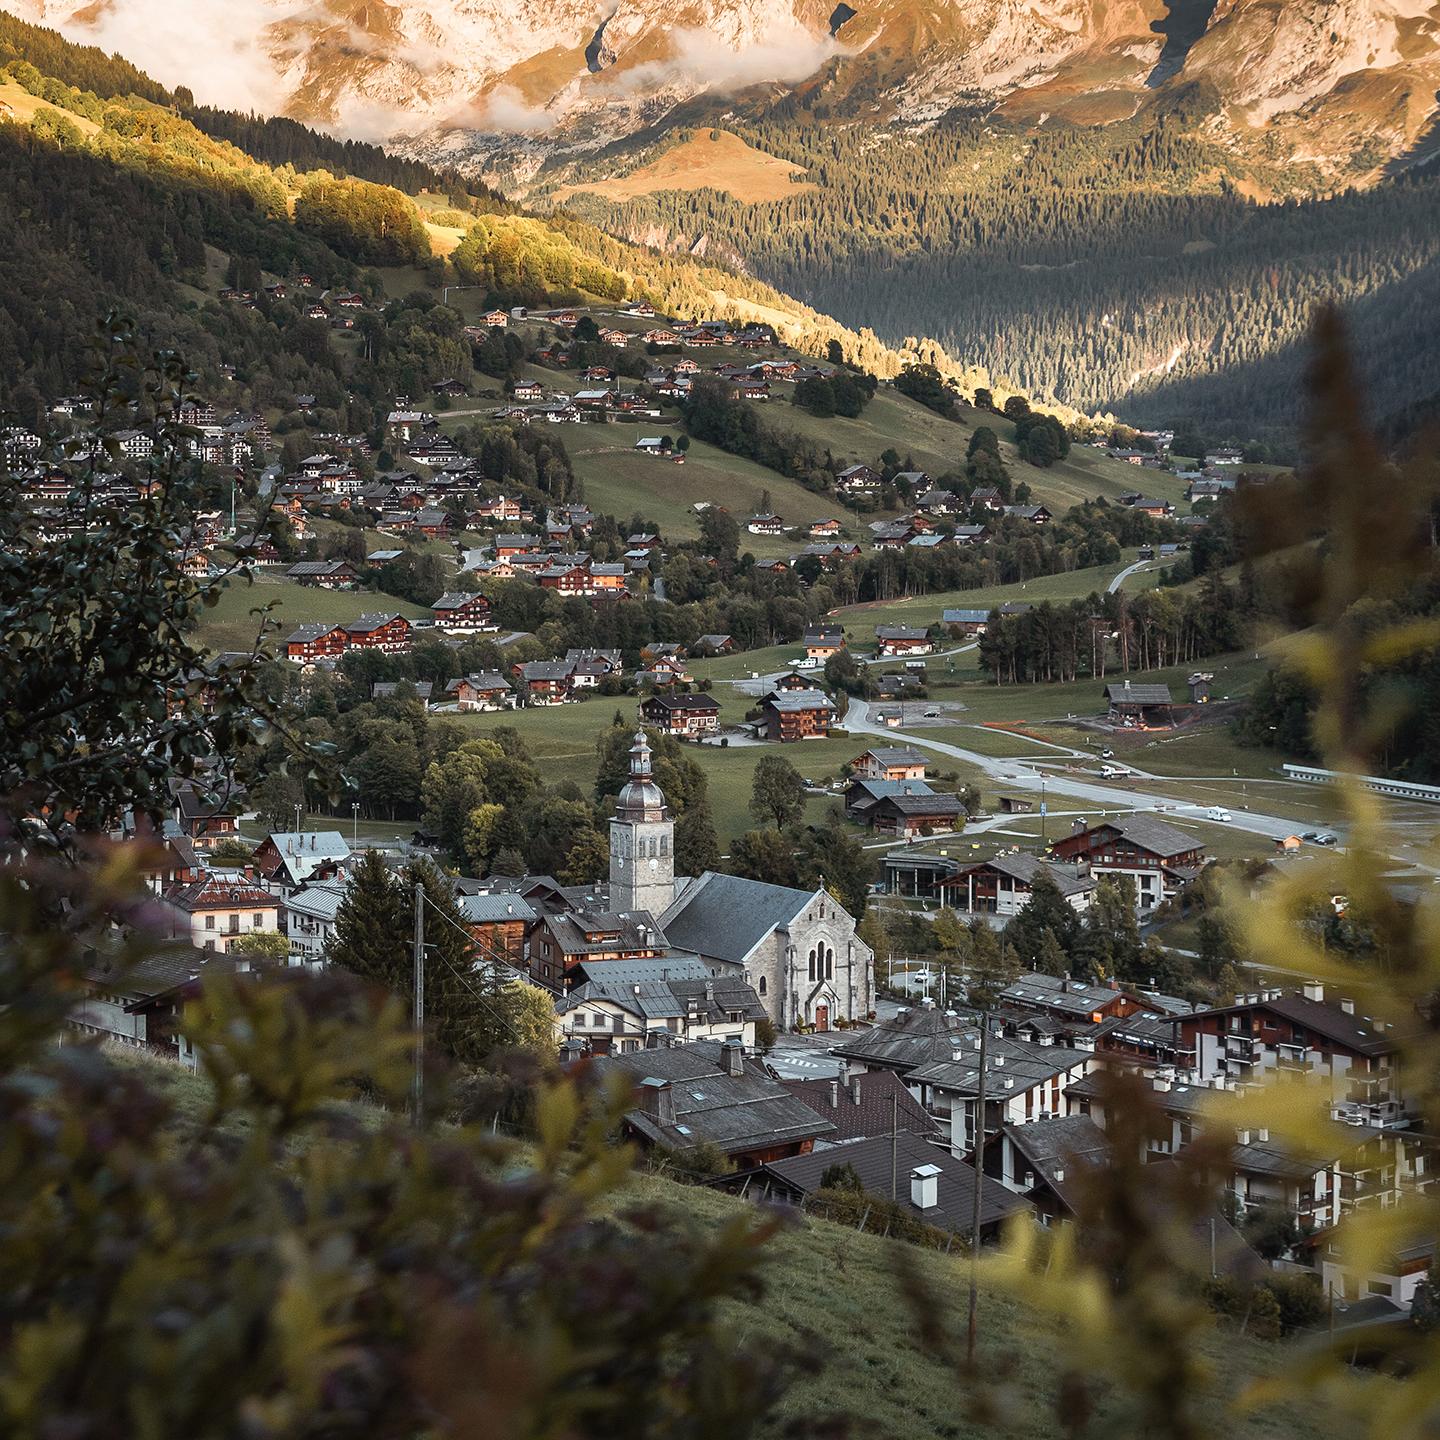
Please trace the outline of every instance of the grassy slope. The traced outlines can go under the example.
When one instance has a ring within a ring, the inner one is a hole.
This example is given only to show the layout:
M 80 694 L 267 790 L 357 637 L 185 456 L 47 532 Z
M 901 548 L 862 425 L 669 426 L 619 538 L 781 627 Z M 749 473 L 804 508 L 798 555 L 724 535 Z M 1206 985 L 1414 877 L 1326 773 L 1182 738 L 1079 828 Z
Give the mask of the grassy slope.
M 1001 1290 L 982 1270 L 979 1315 L 979 1372 L 1005 1384 L 1006 1432 L 980 1428 L 967 1417 L 966 1398 L 947 1369 L 920 1349 L 912 1315 L 896 1281 L 901 1260 L 915 1259 L 949 1317 L 947 1328 L 953 1336 L 962 1330 L 968 1269 L 961 1259 L 913 1250 L 821 1220 L 797 1218 L 768 1243 L 764 1296 L 757 1302 L 734 1302 L 727 1307 L 737 1337 L 759 1344 L 801 1345 L 818 1360 L 800 1371 L 766 1432 L 778 1436 L 788 1423 L 837 1413 L 851 1417 L 853 1434 L 873 1440 L 926 1440 L 1011 1434 L 1037 1439 L 1061 1434 L 1054 1418 L 1057 1361 L 1063 1352 L 1064 1332 Z M 1298 1401 L 1236 1417 L 1223 1409 L 1250 1379 L 1271 1373 L 1285 1363 L 1289 1346 L 1254 1341 L 1219 1328 L 1204 1339 L 1201 1350 L 1215 1377 L 1215 1420 L 1233 1440 L 1315 1440 L 1335 1433 L 1335 1414 L 1316 1401 Z M 708 1231 L 746 1212 L 747 1201 L 641 1174 L 624 1200 L 643 1200 L 685 1225 Z M 198 1123 L 208 1108 L 210 1092 L 206 1080 L 126 1052 L 116 1052 L 117 1062 L 142 1065 L 173 1102 L 183 1123 Z M 362 1123 L 374 1123 L 375 1111 L 357 1106 Z
M 258 622 L 248 611 L 275 602 L 271 618 L 280 621 L 279 641 L 297 625 L 309 621 L 350 621 L 366 613 L 397 612 L 411 619 L 428 618 L 431 611 L 382 593 L 333 591 L 302 586 L 289 581 L 260 577 L 252 587 L 239 582 L 233 583 L 213 609 L 209 610 L 198 634 L 201 642 L 214 651 L 246 648 L 253 642 Z

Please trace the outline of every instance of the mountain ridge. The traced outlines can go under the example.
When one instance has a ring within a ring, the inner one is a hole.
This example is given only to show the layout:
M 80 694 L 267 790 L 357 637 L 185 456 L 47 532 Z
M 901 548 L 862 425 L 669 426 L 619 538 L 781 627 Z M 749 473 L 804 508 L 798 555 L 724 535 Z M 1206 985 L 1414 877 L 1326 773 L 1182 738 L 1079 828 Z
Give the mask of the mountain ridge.
M 240 0 L 192 9 L 245 66 L 262 107 L 469 166 L 529 149 L 587 152 L 652 125 L 699 96 L 749 107 L 789 93 L 821 91 L 837 120 L 924 126 L 958 110 L 990 111 L 1022 123 L 1101 125 L 1147 113 L 1176 91 L 1198 87 L 1214 98 L 1204 126 L 1238 158 L 1297 159 L 1330 184 L 1375 180 L 1420 143 L 1435 119 L 1440 76 L 1440 0 L 968 0 L 886 0 L 836 7 L 828 0 L 675 0 L 663 6 L 652 0 L 544 0 L 521 9 L 497 0 L 368 0 Z M 160 0 L 4 0 L 15 13 L 125 52 L 157 48 L 138 25 Z

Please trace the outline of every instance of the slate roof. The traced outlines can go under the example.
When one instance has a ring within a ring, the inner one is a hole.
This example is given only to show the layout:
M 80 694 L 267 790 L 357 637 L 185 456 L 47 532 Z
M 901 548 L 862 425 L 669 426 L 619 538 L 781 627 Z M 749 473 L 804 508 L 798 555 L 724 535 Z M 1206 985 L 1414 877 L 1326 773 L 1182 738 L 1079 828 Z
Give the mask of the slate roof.
M 934 1061 L 951 1059 L 954 1049 L 954 1040 L 962 1031 L 973 1031 L 973 1023 L 954 1014 L 923 1006 L 903 1009 L 894 1017 L 853 1035 L 834 1047 L 831 1053 L 872 1066 L 892 1069 L 904 1074 Z
M 407 686 L 418 699 L 429 702 L 433 693 L 433 681 L 401 681 L 399 682 L 375 682 L 372 687 L 372 699 L 377 699 L 393 697 L 402 686 Z
M 1054 1045 L 1040 1045 L 991 1035 L 987 1041 L 986 1082 L 987 1097 L 1002 1098 L 1009 1093 L 1020 1094 L 1059 1075 L 1083 1066 L 1094 1058 L 1093 1052 Z M 906 1077 L 908 1084 L 926 1083 L 958 1094 L 976 1094 L 979 1086 L 979 1033 L 973 1029 L 960 1036 L 952 1054 L 911 1071 Z
M 1049 873 L 1063 896 L 1085 893 L 1095 888 L 1097 883 L 1093 877 L 1080 874 L 1075 867 L 1050 862 L 1031 854 L 1020 852 L 1014 854 L 994 856 L 991 860 L 963 868 L 954 878 L 958 879 L 972 870 L 988 866 L 1025 884 L 1033 886 L 1036 875 L 1043 869 Z M 1043 976 L 1044 981 L 1050 981 L 1055 977 Z
M 970 1165 L 919 1136 L 903 1132 L 896 1137 L 894 1149 L 897 1200 L 928 1224 L 957 1233 L 968 1233 L 972 1225 L 976 1174 Z M 857 1141 L 839 1148 L 822 1148 L 805 1155 L 772 1161 L 761 1169 L 807 1195 L 819 1189 L 824 1173 L 833 1165 L 848 1164 L 858 1173 L 864 1190 L 888 1198 L 891 1189 L 892 1159 L 891 1139 L 886 1136 Z M 1032 1211 L 1029 1202 L 987 1177 L 980 1177 L 982 1230 L 1013 1215 Z M 921 1211 L 910 1204 L 910 1171 L 926 1164 L 938 1167 L 937 1206 Z
M 1163 858 L 1186 853 L 1201 848 L 1201 842 L 1195 837 L 1165 822 L 1146 815 L 1136 814 L 1106 819 L 1097 829 L 1107 827 L 1114 829 L 1126 840 Z
M 898 1130 L 928 1137 L 938 1133 L 934 1119 L 914 1097 L 899 1077 L 893 1071 L 879 1070 L 843 1079 L 807 1079 L 782 1081 L 786 1089 L 835 1126 L 836 1133 L 825 1140 L 825 1145 L 835 1145 L 890 1134 L 893 1122 Z
M 1111 703 L 1129 703 L 1139 705 L 1168 705 L 1173 703 L 1170 686 L 1161 684 L 1110 684 L 1105 687 L 1105 698 Z
M 898 747 L 874 746 L 862 752 L 862 759 L 865 754 L 871 756 L 882 766 L 926 764 L 926 758 L 917 750 L 912 747 Z
M 703 979 L 723 972 L 722 966 L 708 962 L 697 955 L 673 952 L 657 956 L 622 960 L 580 961 L 575 968 L 576 973 L 591 978 L 600 979 L 609 984 L 630 986 L 672 980 L 692 980 Z
M 929 638 L 928 630 L 922 627 L 892 626 L 876 627 L 875 633 L 877 640 L 904 641 L 923 641 Z
M 637 1085 L 650 1078 L 669 1082 L 674 1103 L 675 1124 L 664 1125 L 638 1108 L 629 1111 L 625 1119 L 639 1134 L 667 1148 L 681 1149 L 707 1141 L 731 1153 L 774 1144 L 798 1143 L 830 1134 L 835 1128 L 766 1074 L 759 1061 L 746 1059 L 742 1076 L 731 1076 L 722 1069 L 721 1044 L 703 1041 L 665 1049 L 644 1050 L 595 1058 L 590 1063 L 602 1079 L 617 1073 L 629 1077 Z
M 152 999 L 185 985 L 198 976 L 234 973 L 241 959 L 222 952 L 200 950 L 187 944 L 160 950 L 143 958 L 132 966 L 107 958 L 96 958 L 86 969 L 85 978 L 88 982 L 111 993 L 143 999 Z
M 1023 976 L 1004 988 L 998 997 L 1002 1002 L 1065 1012 L 1087 1019 L 1098 1008 L 1115 1000 L 1120 992 L 1112 988 L 1053 976 L 1040 972 L 1033 972 Z
M 508 921 L 530 922 L 538 918 L 537 912 L 525 898 L 512 894 L 474 894 L 456 897 L 456 907 L 463 921 L 470 924 L 498 923 Z
M 834 704 L 824 692 L 816 689 L 789 691 L 775 691 L 768 696 L 764 704 L 782 713 L 804 712 L 821 709 L 834 710 Z
M 326 922 L 333 922 L 344 899 L 345 886 L 322 882 L 299 890 L 284 901 L 283 906 L 285 912 L 305 916 Z
M 1337 1005 L 1311 1000 L 1300 994 L 1286 994 L 1273 999 L 1197 1012 L 1197 1018 L 1225 1015 L 1251 1009 L 1269 1010 L 1294 1024 L 1363 1055 L 1379 1057 L 1397 1050 L 1400 1031 L 1394 1030 L 1382 1031 L 1374 1020 L 1367 1016 L 1347 1013 Z
M 719 959 L 741 962 L 775 929 L 787 926 L 809 903 L 816 893 L 708 871 L 682 893 L 660 918 L 660 924 L 671 946 Z
M 557 1013 L 563 1015 L 584 1002 L 608 1002 L 629 1013 L 648 1019 L 680 1018 L 688 1015 L 693 1000 L 698 1019 L 707 1023 L 723 1023 L 737 1011 L 750 1021 L 762 1018 L 765 1012 L 754 989 L 737 976 L 681 978 L 623 983 L 607 978 L 608 972 L 602 964 L 593 967 L 595 976 L 573 989 L 556 1006 Z
M 1074 1210 L 1073 1197 L 1081 1167 L 1108 1163 L 1110 1148 L 1105 1134 L 1088 1115 L 1072 1115 L 1022 1124 L 1005 1124 L 1001 1129 L 1035 1173 L 1037 1179 L 1069 1209 Z
M 484 607 L 489 607 L 489 601 L 485 596 L 476 592 L 465 592 L 446 592 L 434 601 L 431 607 L 436 612 L 455 610 L 477 601 Z

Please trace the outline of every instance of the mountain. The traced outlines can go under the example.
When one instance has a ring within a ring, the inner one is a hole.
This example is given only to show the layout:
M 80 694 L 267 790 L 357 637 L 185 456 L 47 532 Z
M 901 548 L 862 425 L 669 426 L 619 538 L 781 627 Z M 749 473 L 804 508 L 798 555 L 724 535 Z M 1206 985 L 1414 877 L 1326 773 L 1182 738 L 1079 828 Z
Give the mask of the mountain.
M 1299 159 L 1323 181 L 1371 176 L 1421 143 L 1434 122 L 1440 77 L 1440 4 L 1435 0 L 858 0 L 533 0 L 256 0 L 174 6 L 162 0 L 6 0 L 7 9 L 125 52 L 171 83 L 198 84 L 218 56 L 232 86 L 239 75 L 257 103 L 307 121 L 386 138 L 404 134 L 430 152 L 463 156 L 596 147 L 656 124 L 695 98 L 762 104 L 780 94 L 819 88 L 837 118 L 924 124 L 960 110 L 980 109 L 1029 124 L 1105 124 L 1153 112 L 1180 93 L 1203 94 L 1210 133 L 1238 156 Z

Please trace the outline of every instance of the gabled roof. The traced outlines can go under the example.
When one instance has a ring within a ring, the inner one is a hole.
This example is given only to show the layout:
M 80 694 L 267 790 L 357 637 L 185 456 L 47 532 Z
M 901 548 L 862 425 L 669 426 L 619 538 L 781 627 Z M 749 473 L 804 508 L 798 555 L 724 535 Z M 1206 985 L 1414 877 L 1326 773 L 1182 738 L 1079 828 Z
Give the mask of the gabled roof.
M 1213 1016 L 1225 1016 L 1253 1009 L 1267 1010 L 1303 1028 L 1363 1055 L 1384 1055 L 1394 1051 L 1399 1047 L 1398 1031 L 1381 1029 L 1371 1017 L 1347 1013 L 1336 1004 L 1312 1000 L 1300 994 L 1286 994 L 1271 1000 L 1260 1000 L 1196 1012 L 1184 1019 L 1203 1019 Z
M 986 1042 L 986 1094 L 1000 1099 L 1008 1094 L 1021 1094 L 1058 1076 L 1082 1067 L 1094 1059 L 1094 1052 L 1055 1045 L 1042 1045 L 991 1035 Z M 924 1083 L 959 1094 L 977 1094 L 979 1084 L 979 1032 L 972 1028 L 956 1038 L 955 1047 L 950 1056 L 910 1071 L 906 1078 L 910 1084 Z
M 850 1165 L 859 1176 L 863 1189 L 872 1194 L 889 1197 L 893 1172 L 896 1176 L 897 1200 L 927 1223 L 957 1233 L 968 1233 L 973 1222 L 974 1196 L 977 1177 L 973 1167 L 918 1135 L 902 1131 L 893 1142 L 885 1135 L 767 1163 L 762 1170 L 807 1195 L 821 1188 L 822 1177 L 834 1165 Z M 1029 1202 L 987 1177 L 979 1177 L 982 1229 L 1016 1214 L 1032 1211 Z M 921 1211 L 910 1202 L 910 1171 L 925 1165 L 938 1168 L 937 1206 Z
M 474 894 L 457 896 L 455 903 L 461 919 L 470 924 L 514 922 L 530 922 L 538 918 L 536 911 L 527 900 L 517 894 Z
M 589 1063 L 602 1078 L 621 1073 L 638 1084 L 648 1080 L 668 1082 L 675 1109 L 674 1125 L 664 1125 L 638 1108 L 627 1113 L 627 1122 L 643 1136 L 667 1148 L 682 1149 L 705 1141 L 732 1153 L 776 1144 L 799 1143 L 832 1133 L 834 1127 L 768 1076 L 759 1062 L 747 1059 L 740 1076 L 729 1075 L 722 1067 L 721 1045 L 713 1042 L 695 1042 L 682 1046 L 598 1057 Z
M 763 703 L 781 713 L 794 713 L 825 709 L 834 710 L 834 704 L 824 692 L 817 689 L 781 691 L 772 692 Z
M 926 758 L 921 752 L 912 747 L 872 746 L 862 753 L 861 758 L 868 754 L 883 766 L 926 764 Z
M 956 1037 L 967 1030 L 973 1033 L 973 1022 L 932 1007 L 921 1006 L 901 1010 L 893 1017 L 843 1040 L 831 1053 L 873 1066 L 888 1068 L 904 1073 L 937 1060 L 952 1057 Z
M 890 1134 L 893 1122 L 898 1130 L 928 1137 L 938 1133 L 934 1119 L 914 1097 L 899 1077 L 892 1071 L 876 1070 L 842 1079 L 784 1080 L 785 1088 L 834 1125 L 836 1133 L 824 1142 L 831 1145 Z
M 808 905 L 817 893 L 708 871 L 680 894 L 659 920 L 669 944 L 681 949 L 723 960 L 741 962 L 774 930 L 788 926 Z
M 1112 703 L 1119 702 L 1127 702 L 1142 705 L 1167 705 L 1173 703 L 1169 685 L 1153 684 L 1135 684 L 1126 682 L 1119 684 L 1109 684 L 1104 689 L 1105 698 Z

